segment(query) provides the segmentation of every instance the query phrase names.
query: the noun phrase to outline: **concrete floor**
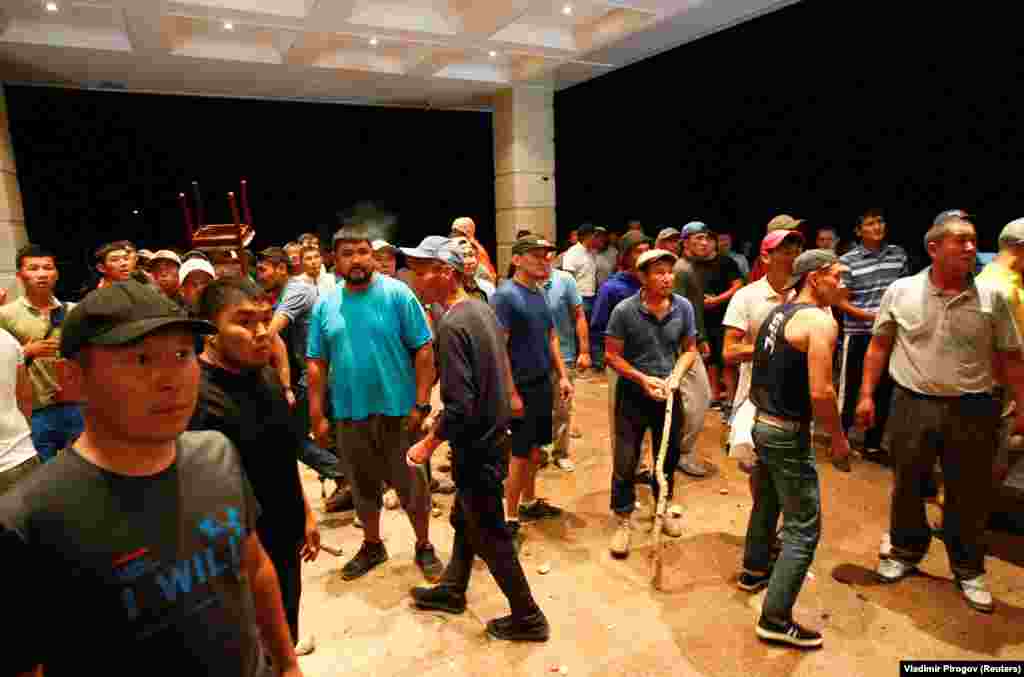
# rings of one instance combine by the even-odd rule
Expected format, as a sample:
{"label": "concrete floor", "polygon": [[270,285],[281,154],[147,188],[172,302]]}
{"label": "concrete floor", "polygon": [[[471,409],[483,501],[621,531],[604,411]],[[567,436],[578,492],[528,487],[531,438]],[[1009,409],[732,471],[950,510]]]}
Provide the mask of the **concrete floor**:
{"label": "concrete floor", "polygon": [[[871,462],[855,463],[852,474],[839,473],[819,454],[823,509],[823,536],[795,612],[798,621],[824,632],[825,648],[811,653],[765,645],[754,636],[754,627],[764,592],[752,596],[735,588],[750,505],[746,476],[720,451],[725,432],[715,411],[708,415],[700,454],[718,467],[715,476],[696,481],[677,473],[677,496],[684,509],[682,538],[666,539],[664,592],[653,591],[650,583],[651,493],[642,489],[632,555],[616,561],[607,553],[613,525],[609,513],[610,455],[606,409],[607,385],[600,377],[577,383],[577,424],[584,437],[574,441],[575,473],[544,469],[539,476],[539,494],[568,511],[561,520],[525,525],[522,561],[535,595],[553,627],[548,644],[515,644],[490,640],[484,633],[485,620],[508,613],[506,601],[480,561],[469,590],[469,608],[463,616],[417,611],[409,603],[408,589],[423,582],[413,562],[413,533],[402,511],[384,512],[382,528],[391,559],[359,581],[342,582],[339,568],[358,550],[363,532],[352,525],[352,513],[320,514],[323,541],[345,551],[341,559],[325,553],[303,570],[302,631],[316,635],[317,651],[299,660],[307,677],[348,674],[429,677],[441,675],[544,675],[563,666],[574,676],[795,675],[896,675],[900,659],[1024,659],[1024,538],[993,534],[987,566],[989,583],[997,603],[995,615],[978,614],[967,607],[952,582],[944,547],[936,540],[921,568],[924,574],[888,587],[872,580],[881,535],[887,528],[891,471]],[[453,539],[447,515],[452,496],[434,496],[444,514],[432,520],[432,539],[445,562]],[[304,486],[319,512],[320,483],[303,467]],[[940,506],[928,505],[933,522],[939,522]],[[541,564],[550,564],[550,574],[537,573]],[[435,456],[435,464],[445,456],[443,446]]]}

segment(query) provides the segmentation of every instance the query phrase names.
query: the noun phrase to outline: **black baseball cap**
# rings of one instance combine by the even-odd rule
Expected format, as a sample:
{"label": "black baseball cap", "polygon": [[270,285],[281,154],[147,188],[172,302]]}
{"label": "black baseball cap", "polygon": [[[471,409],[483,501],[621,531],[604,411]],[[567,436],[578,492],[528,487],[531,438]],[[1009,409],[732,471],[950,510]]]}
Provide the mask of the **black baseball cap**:
{"label": "black baseball cap", "polygon": [[191,319],[186,311],[153,287],[133,280],[128,280],[92,291],[70,311],[62,326],[60,352],[66,357],[73,357],[87,344],[111,346],[130,344],[154,332],[175,325],[198,334],[216,334],[216,328],[207,321]]}
{"label": "black baseball cap", "polygon": [[521,255],[535,249],[544,249],[553,251],[557,250],[557,247],[539,235],[530,235],[519,239],[512,245],[511,253],[514,255]]}

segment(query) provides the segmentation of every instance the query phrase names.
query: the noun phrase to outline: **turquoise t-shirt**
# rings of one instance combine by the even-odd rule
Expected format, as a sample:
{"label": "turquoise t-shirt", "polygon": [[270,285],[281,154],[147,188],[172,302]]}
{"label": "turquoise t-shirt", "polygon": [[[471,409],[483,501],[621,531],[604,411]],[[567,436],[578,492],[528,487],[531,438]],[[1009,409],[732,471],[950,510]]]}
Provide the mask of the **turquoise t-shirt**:
{"label": "turquoise t-shirt", "polygon": [[555,269],[547,282],[542,285],[548,305],[553,315],[556,330],[559,339],[561,355],[564,363],[568,366],[574,365],[577,355],[576,316],[575,309],[583,304],[575,279],[571,274]]}
{"label": "turquoise t-shirt", "polygon": [[309,329],[307,357],[327,361],[330,366],[329,389],[335,419],[364,420],[371,415],[406,416],[415,404],[416,394],[414,352],[431,341],[431,331],[420,303],[407,285],[400,281],[375,273],[366,291],[353,293],[346,287],[339,287],[334,294],[320,299],[313,310]]}

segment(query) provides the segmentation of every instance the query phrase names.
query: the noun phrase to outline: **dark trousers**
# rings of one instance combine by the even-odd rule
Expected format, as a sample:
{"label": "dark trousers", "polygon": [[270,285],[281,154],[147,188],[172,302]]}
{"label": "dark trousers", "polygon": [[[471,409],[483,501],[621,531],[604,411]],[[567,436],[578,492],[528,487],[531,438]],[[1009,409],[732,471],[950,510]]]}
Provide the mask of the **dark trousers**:
{"label": "dark trousers", "polygon": [[[847,335],[844,341],[845,381],[843,389],[843,400],[842,423],[843,429],[848,433],[855,424],[855,414],[862,380],[865,356],[870,342],[871,335]],[[876,418],[874,427],[865,432],[864,449],[880,449],[885,427],[889,417],[890,405],[894,385],[887,368],[883,370],[874,394]]]}
{"label": "dark trousers", "polygon": [[474,557],[479,556],[487,565],[494,579],[508,600],[513,617],[522,618],[539,611],[514,548],[513,537],[507,530],[502,500],[504,492],[500,483],[492,486],[458,487],[450,518],[454,531],[452,556],[444,572],[440,584],[464,594],[468,588]]}
{"label": "dark trousers", "polygon": [[974,397],[924,398],[898,386],[894,391],[890,421],[890,453],[895,473],[891,510],[891,527],[892,557],[908,564],[918,564],[927,552],[932,536],[921,491],[924,480],[931,473],[937,457],[941,464],[945,486],[945,500],[943,508],[943,533],[952,571],[960,579],[968,580],[983,574],[986,549],[985,533],[992,497],[992,473],[997,444],[1000,404],[996,397]]}
{"label": "dark trousers", "polygon": [[[776,623],[788,623],[792,618],[792,610],[816,551],[821,530],[820,491],[814,451],[810,443],[809,426],[798,432],[785,431],[763,423],[755,423],[752,433],[759,461],[755,482],[755,497],[745,540],[744,569],[753,574],[772,572],[762,611],[764,617]],[[775,540],[777,523],[781,513],[783,518],[782,551],[773,568],[771,562],[771,550]]]}
{"label": "dark trousers", "polygon": [[276,570],[286,619],[290,629],[293,643],[297,643],[299,639],[299,611],[302,586],[301,577],[301,562],[298,543],[291,547],[287,545],[277,545],[272,544],[264,544],[267,553]]}
{"label": "dark trousers", "polygon": [[[641,457],[643,440],[646,430],[650,428],[652,435],[652,449],[656,462],[662,439],[664,426],[666,403],[635,394],[628,390],[629,386],[623,378],[618,384],[616,396],[615,421],[614,459],[611,489],[611,510],[618,514],[627,515],[634,511],[636,499],[635,482],[636,467]],[[668,499],[673,498],[674,472],[678,464],[681,452],[680,442],[684,412],[681,396],[676,392],[665,464],[661,471],[668,480]],[[652,475],[652,491],[657,502],[659,493],[658,484]]]}
{"label": "dark trousers", "polygon": [[312,440],[307,437],[311,427],[309,415],[309,409],[308,392],[306,386],[300,384],[295,387],[296,404],[293,413],[302,423],[304,434],[304,441],[298,455],[300,461],[317,472],[323,478],[337,480],[341,478],[342,474],[338,457],[333,453],[320,447]]}

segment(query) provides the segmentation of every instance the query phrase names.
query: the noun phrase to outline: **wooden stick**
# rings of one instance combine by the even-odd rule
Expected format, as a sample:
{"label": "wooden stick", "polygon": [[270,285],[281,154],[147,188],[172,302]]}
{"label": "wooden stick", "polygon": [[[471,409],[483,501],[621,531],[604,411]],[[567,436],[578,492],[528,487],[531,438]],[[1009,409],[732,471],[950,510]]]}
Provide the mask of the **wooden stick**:
{"label": "wooden stick", "polygon": [[654,540],[652,553],[653,567],[652,586],[657,590],[661,590],[663,569],[661,538],[665,512],[667,507],[668,477],[664,470],[672,424],[673,410],[674,401],[679,383],[684,375],[682,371],[683,357],[681,354],[675,364],[672,373],[666,381],[669,385],[667,395],[662,435],[653,475],[655,479],[659,497],[657,503],[654,524]]}
{"label": "wooden stick", "polygon": [[192,184],[193,195],[195,200],[196,216],[195,225],[196,223],[196,229],[201,228],[204,224],[204,213],[200,190],[197,181],[193,181]]}
{"label": "wooden stick", "polygon": [[251,229],[253,224],[251,211],[250,209],[247,191],[247,183],[246,179],[241,179],[241,185],[240,196],[243,215],[245,222]]}
{"label": "wooden stick", "polygon": [[232,214],[234,220],[234,224],[239,227],[241,225],[237,203],[233,192],[228,192],[228,198]]}
{"label": "wooden stick", "polygon": [[179,202],[182,208],[186,231],[187,240],[186,241],[189,247],[191,248],[192,237],[194,232],[191,211],[189,207],[185,193],[181,192],[179,195]]}

